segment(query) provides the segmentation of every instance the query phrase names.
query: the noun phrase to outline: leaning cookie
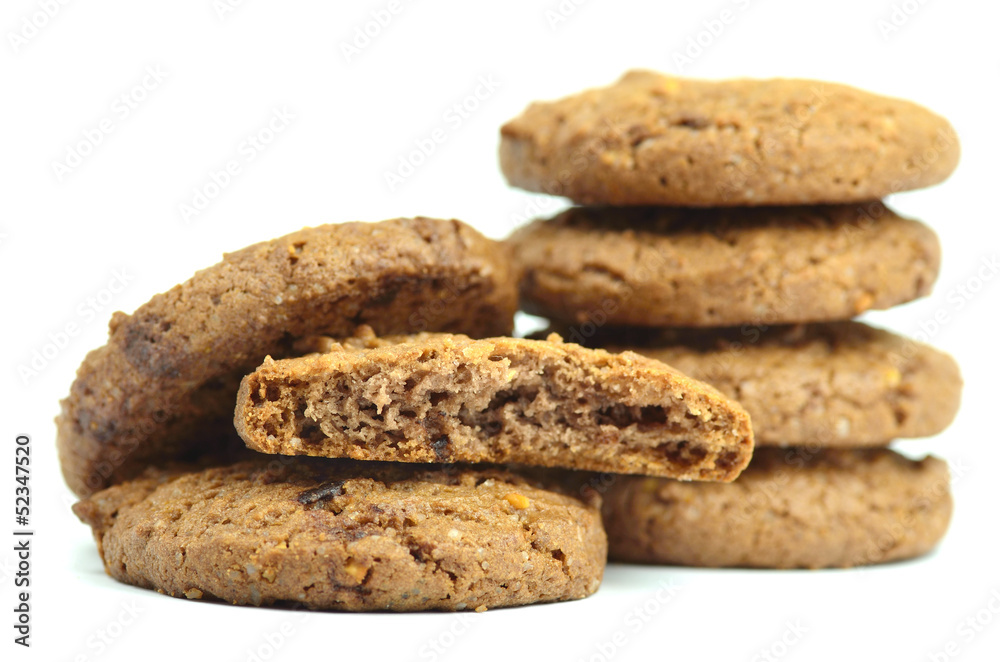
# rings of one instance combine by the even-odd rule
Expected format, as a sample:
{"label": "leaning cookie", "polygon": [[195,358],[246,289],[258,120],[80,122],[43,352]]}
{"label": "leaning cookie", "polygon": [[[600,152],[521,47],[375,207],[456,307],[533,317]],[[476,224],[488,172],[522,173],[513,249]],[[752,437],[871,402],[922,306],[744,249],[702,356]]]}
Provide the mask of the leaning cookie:
{"label": "leaning cookie", "polygon": [[736,482],[727,485],[686,483],[654,478],[618,477],[604,495],[604,521],[608,532],[610,560],[710,567],[802,568],[847,567],[911,558],[929,552],[945,534],[951,515],[952,505],[947,464],[932,456],[915,462],[887,449],[833,450],[764,448],[756,451],[752,463]]}
{"label": "leaning cookie", "polygon": [[960,403],[963,380],[954,358],[927,345],[856,321],[821,324],[693,330],[689,329],[602,331],[589,339],[612,351],[632,350],[668,364],[691,377],[709,383],[744,406],[752,418],[756,446],[808,446],[837,447],[882,446],[894,439],[932,436],[944,430],[954,419]]}
{"label": "leaning cookie", "polygon": [[565,196],[580,204],[702,206],[843,203],[881,198],[896,192],[928,186],[944,180],[956,167],[961,149],[953,129],[945,119],[916,104],[832,83],[790,79],[709,81],[678,78],[647,71],[631,71],[610,87],[589,90],[557,101],[535,103],[501,128],[500,165],[510,184],[527,190]]}
{"label": "leaning cookie", "polygon": [[417,218],[374,223],[348,223],[307,229],[226,255],[221,263],[197,273],[192,279],[150,300],[131,315],[116,313],[111,321],[109,343],[86,356],[58,419],[58,444],[64,476],[75,493],[88,494],[143,470],[145,465],[215,448],[232,436],[231,413],[240,378],[269,355],[286,355],[294,338],[315,333],[349,334],[365,323],[386,334],[440,329],[484,336],[509,332],[516,307],[515,279],[505,249],[460,222]]}
{"label": "leaning cookie", "polygon": [[516,231],[509,240],[524,277],[521,286],[522,304],[529,312],[568,323],[591,321],[600,324],[647,326],[717,326],[794,323],[848,319],[871,309],[884,309],[928,294],[938,274],[941,250],[935,233],[920,222],[899,217],[879,202],[863,208],[851,206],[781,207],[742,209],[618,208],[573,208],[549,220],[538,220]]}
{"label": "leaning cookie", "polygon": [[586,500],[542,487],[510,472],[490,468],[436,467],[312,459],[266,458],[177,476],[154,474],[101,491],[74,506],[75,513],[92,528],[107,571],[116,580],[179,597],[214,599],[241,605],[277,605],[352,611],[399,611],[479,609],[584,598],[597,590],[602,577],[607,548],[597,499]]}
{"label": "leaning cookie", "polygon": [[598,471],[668,476],[682,479],[731,481],[749,461],[753,446],[750,420],[744,410],[709,386],[690,379],[662,363],[628,352],[619,355],[562,342],[556,335],[545,341],[509,338],[472,339],[459,335],[429,333],[378,339],[370,333],[339,342],[318,342],[319,353],[277,361],[269,360],[242,381],[235,413],[235,427],[250,448],[267,453],[337,457],[379,461],[509,463]]}

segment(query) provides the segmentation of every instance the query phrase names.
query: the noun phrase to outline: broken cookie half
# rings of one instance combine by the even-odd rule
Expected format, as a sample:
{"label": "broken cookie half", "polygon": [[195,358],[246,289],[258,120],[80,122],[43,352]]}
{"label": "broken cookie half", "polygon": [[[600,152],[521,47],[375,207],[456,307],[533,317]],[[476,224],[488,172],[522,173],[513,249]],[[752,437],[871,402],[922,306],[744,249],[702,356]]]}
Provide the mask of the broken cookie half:
{"label": "broken cookie half", "polygon": [[300,345],[306,356],[276,361],[269,359],[242,380],[235,413],[235,426],[249,448],[272,454],[341,457],[377,461],[506,463],[670,477],[688,480],[732,481],[750,461],[754,442],[748,413],[708,385],[689,378],[661,362],[630,352],[615,354],[567,343],[554,333],[546,340],[503,338],[474,340],[462,335],[430,333],[379,338],[365,328],[354,337],[339,342],[326,338],[313,338]]}

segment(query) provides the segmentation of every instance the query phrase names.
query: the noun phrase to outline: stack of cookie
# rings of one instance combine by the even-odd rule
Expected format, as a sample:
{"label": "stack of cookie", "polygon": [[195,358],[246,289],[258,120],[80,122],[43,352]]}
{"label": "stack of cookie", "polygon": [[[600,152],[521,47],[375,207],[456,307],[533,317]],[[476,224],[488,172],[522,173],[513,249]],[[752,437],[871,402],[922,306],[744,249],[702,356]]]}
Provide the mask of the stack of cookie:
{"label": "stack of cookie", "polygon": [[[897,305],[928,293],[938,271],[938,244],[932,231],[883,207],[881,195],[941,181],[955,165],[958,145],[947,123],[919,107],[839,86],[792,81],[700,83],[636,72],[610,88],[531,108],[505,127],[501,161],[511,182],[589,204],[520,230],[508,243],[494,243],[460,222],[421,218],[321,226],[245,248],[110,324],[109,343],[86,356],[57,421],[60,459],[68,485],[83,498],[73,509],[93,530],[106,570],[120,581],[191,599],[353,610],[476,609],[581,598],[596,592],[607,558],[654,562],[775,567],[852,565],[912,556],[930,549],[943,534],[950,514],[947,468],[939,460],[910,461],[885,448],[893,437],[931,435],[947,426],[959,405],[960,377],[952,359],[920,344],[847,320],[868,309]],[[551,317],[566,337],[510,338],[519,299],[528,310]]]}
{"label": "stack of cookie", "polygon": [[850,319],[870,309],[884,309],[928,294],[939,270],[939,245],[933,232],[921,223],[897,216],[879,200],[888,194],[935,184],[950,175],[960,154],[954,131],[944,119],[914,104],[834,84],[795,80],[696,81],[633,71],[614,84],[553,102],[537,103],[502,128],[500,166],[511,184],[533,191],[565,196],[582,206],[519,229],[509,240],[522,273],[521,294],[524,309],[552,320],[567,341],[619,350],[627,347],[662,360],[741,402],[751,414],[757,447],[749,469],[731,485],[694,484],[655,478],[617,478],[603,497],[612,560],[712,566],[787,567],[849,566],[912,557],[930,550],[944,534],[952,511],[947,468],[939,459],[909,460],[886,447],[894,438],[936,435],[950,423],[958,408],[962,380],[953,359],[929,347]]}
{"label": "stack of cookie", "polygon": [[[316,227],[243,249],[128,314],[114,315],[107,345],[87,355],[58,420],[60,458],[67,483],[84,498],[73,510],[92,527],[108,574],[121,581],[178,596],[253,605],[292,604],[318,609],[379,610],[476,609],[580,598],[597,591],[608,555],[599,501],[566,472],[544,472],[532,466],[721,481],[731,481],[751,460],[752,435],[748,413],[719,392],[656,361],[633,353],[614,354],[556,341],[511,339],[518,283],[507,249],[459,222],[420,218]],[[519,472],[497,467],[503,462],[529,466]]]}

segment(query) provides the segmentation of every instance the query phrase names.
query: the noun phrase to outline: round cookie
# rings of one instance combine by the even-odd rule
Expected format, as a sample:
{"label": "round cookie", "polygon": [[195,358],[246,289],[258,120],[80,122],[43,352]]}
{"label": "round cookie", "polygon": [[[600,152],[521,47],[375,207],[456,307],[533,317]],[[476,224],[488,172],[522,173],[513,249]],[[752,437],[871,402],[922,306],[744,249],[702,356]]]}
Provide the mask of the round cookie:
{"label": "round cookie", "polygon": [[267,453],[423,463],[436,462],[508,463],[701,480],[732,481],[750,460],[753,444],[750,419],[742,408],[707,385],[690,379],[663,363],[632,353],[614,354],[563,342],[556,334],[545,340],[510,338],[471,339],[463,335],[432,333],[377,338],[368,330],[340,343],[327,338],[314,340],[318,353],[277,361],[269,360],[244,378],[236,402],[234,425],[249,448]]}
{"label": "round cookie", "polygon": [[955,359],[929,346],[855,321],[808,325],[691,330],[674,329],[650,332],[608,333],[594,339],[611,351],[632,350],[668,364],[691,377],[708,383],[742,404],[751,415],[756,446],[858,447],[887,445],[893,439],[931,436],[945,430],[958,412],[963,382]]}
{"label": "round cookie", "polygon": [[917,221],[901,218],[878,202],[863,209],[850,206],[774,207],[742,209],[620,208],[572,208],[550,220],[537,220],[516,231],[508,240],[523,274],[521,286],[522,306],[531,313],[568,323],[591,321],[598,325],[671,326],[724,326],[845,320],[870,309],[884,309],[928,294],[939,272],[940,248],[935,232]]}
{"label": "round cookie", "polygon": [[352,611],[480,610],[487,608],[584,598],[597,590],[602,577],[607,549],[597,498],[582,500],[565,492],[544,488],[512,473],[487,467],[476,469],[456,465],[435,467],[328,460],[269,458],[179,475],[152,475],[108,488],[73,506],[76,513],[93,531],[108,574],[120,581],[178,597],[216,599],[236,604],[293,606]]}
{"label": "round cookie", "polygon": [[501,128],[500,165],[509,183],[527,190],[565,196],[580,204],[714,206],[839,203],[877,199],[901,191],[929,186],[945,179],[957,165],[960,149],[954,130],[945,119],[913,103],[831,83],[792,79],[707,81],[672,77],[648,71],[631,71],[611,86],[586,91],[557,101],[535,103]]}
{"label": "round cookie", "polygon": [[610,560],[617,561],[713,567],[794,568],[848,567],[911,558],[932,550],[948,528],[952,507],[947,464],[933,457],[914,462],[888,449],[787,449],[765,448],[757,450],[751,463],[738,480],[731,484],[689,483],[657,478],[618,477],[604,495],[604,520],[608,535]]}
{"label": "round cookie", "polygon": [[216,449],[237,438],[232,428],[232,412],[240,379],[269,355],[289,355],[294,338],[319,333],[348,335],[365,323],[380,333],[403,333],[427,330],[463,332],[476,337],[509,334],[516,305],[516,280],[505,249],[461,222],[418,218],[371,223],[350,223],[306,229],[226,255],[221,263],[202,271],[183,284],[153,298],[130,315],[116,312],[111,321],[108,344],[88,354],[57,419],[59,453],[65,478],[76,494],[86,495],[135,474],[150,464]]}

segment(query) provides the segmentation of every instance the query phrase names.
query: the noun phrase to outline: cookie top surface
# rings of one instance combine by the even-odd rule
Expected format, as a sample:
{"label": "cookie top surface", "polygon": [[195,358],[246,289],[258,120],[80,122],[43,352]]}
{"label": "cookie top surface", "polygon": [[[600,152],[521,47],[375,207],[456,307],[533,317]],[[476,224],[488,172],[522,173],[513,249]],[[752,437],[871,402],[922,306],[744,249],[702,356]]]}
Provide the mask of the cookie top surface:
{"label": "cookie top surface", "polygon": [[500,164],[510,184],[529,190],[565,196],[580,204],[711,206],[838,203],[868,200],[941,182],[956,168],[960,144],[948,121],[916,104],[832,83],[790,79],[713,81],[679,78],[646,71],[631,71],[611,86],[588,90],[557,101],[535,103],[501,128]]}
{"label": "cookie top surface", "polygon": [[928,294],[939,272],[940,248],[936,234],[920,222],[900,217],[877,201],[864,206],[768,207],[741,209],[717,209],[576,207],[548,220],[537,220],[514,232],[508,240],[522,272],[522,307],[535,314],[568,323],[592,321],[599,325],[670,326],[730,326],[746,324],[779,324],[849,319],[869,309],[884,309]]}
{"label": "cookie top surface", "polygon": [[358,611],[459,610],[581,598],[594,592],[601,581],[606,553],[606,541],[600,520],[599,503],[546,487],[510,472],[488,467],[477,469],[456,465],[435,467],[297,458],[268,458],[173,476],[156,473],[106,489],[75,505],[74,512],[93,529],[107,570],[115,579],[179,597],[217,599],[241,605],[302,605],[310,608]]}
{"label": "cookie top surface", "polygon": [[604,492],[604,514],[612,560],[712,567],[809,568],[858,566],[913,557],[928,552],[942,539],[950,520],[952,505],[947,464],[932,457],[915,462],[885,448],[859,450],[800,448],[756,450],[752,463],[735,483],[724,485],[683,483],[661,479],[623,477]]}
{"label": "cookie top surface", "polygon": [[754,444],[746,411],[711,387],[691,379],[655,360],[628,352],[619,355],[562,342],[558,335],[545,340],[494,338],[475,340],[460,335],[428,333],[377,339],[370,331],[367,336],[317,345],[321,353],[265,363],[243,380],[235,412],[235,426],[249,447],[262,452],[404,462],[467,462],[508,463],[623,473],[636,473],[699,480],[732,480],[748,462]]}
{"label": "cookie top surface", "polygon": [[958,366],[949,355],[913,340],[854,321],[808,325],[711,329],[680,329],[621,332],[606,331],[590,340],[613,351],[632,350],[662,361],[694,378],[705,381],[742,404],[751,416],[757,446],[881,446],[896,438],[923,437],[939,433],[952,422],[960,405],[962,380]]}
{"label": "cookie top surface", "polygon": [[186,282],[152,298],[131,315],[116,313],[111,321],[108,345],[91,352],[82,364],[58,420],[58,440],[64,475],[73,491],[85,495],[134,473],[150,462],[179,458],[192,449],[218,445],[231,429],[231,412],[240,378],[269,355],[286,355],[294,338],[317,333],[349,334],[364,323],[384,334],[444,329],[479,336],[509,333],[516,305],[516,286],[506,250],[461,222],[417,218],[371,223],[349,223],[309,228],[226,255],[222,262],[200,272]]}

